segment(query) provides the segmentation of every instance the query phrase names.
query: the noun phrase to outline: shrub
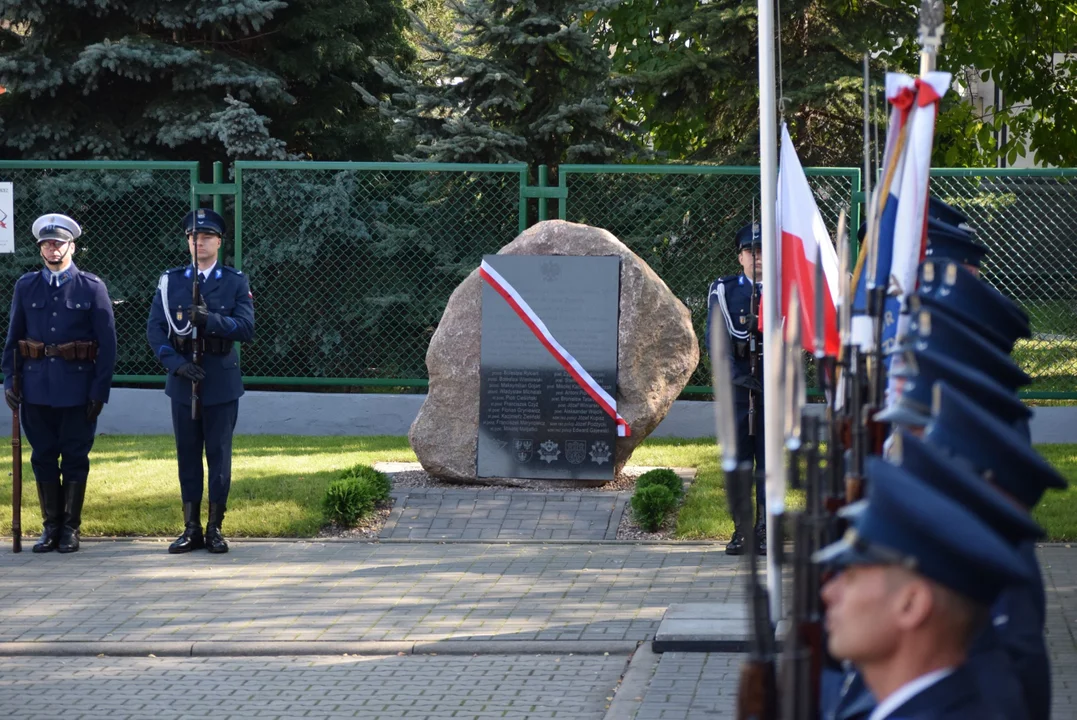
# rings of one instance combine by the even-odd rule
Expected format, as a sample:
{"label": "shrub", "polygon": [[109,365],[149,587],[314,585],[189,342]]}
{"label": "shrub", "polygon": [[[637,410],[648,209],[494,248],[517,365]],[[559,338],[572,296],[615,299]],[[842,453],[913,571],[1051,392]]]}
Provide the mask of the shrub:
{"label": "shrub", "polygon": [[351,527],[363,516],[371,512],[377,503],[375,495],[376,490],[368,480],[353,477],[344,477],[331,482],[327,488],[323,503],[326,517],[329,521],[343,527]]}
{"label": "shrub", "polygon": [[672,470],[668,468],[658,468],[646,472],[639,477],[636,482],[636,486],[637,490],[656,485],[664,486],[673,494],[674,498],[680,498],[683,492],[683,483],[681,478]]}
{"label": "shrub", "polygon": [[341,472],[340,479],[347,479],[351,478],[368,485],[371,489],[376,503],[383,503],[389,500],[391,489],[391,481],[387,475],[367,465],[358,464]]}
{"label": "shrub", "polygon": [[667,513],[675,506],[677,498],[665,485],[652,484],[642,488],[638,487],[631,500],[634,516],[641,527],[649,532],[656,532],[661,525]]}

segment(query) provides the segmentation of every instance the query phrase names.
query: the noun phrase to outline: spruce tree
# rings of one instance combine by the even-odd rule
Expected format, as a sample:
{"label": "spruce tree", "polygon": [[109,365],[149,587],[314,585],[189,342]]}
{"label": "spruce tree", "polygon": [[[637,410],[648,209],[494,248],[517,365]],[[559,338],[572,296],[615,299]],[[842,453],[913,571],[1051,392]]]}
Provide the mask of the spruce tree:
{"label": "spruce tree", "polygon": [[385,127],[349,87],[352,81],[375,78],[366,56],[380,55],[392,66],[411,57],[402,36],[405,20],[400,0],[352,1],[322,0],[234,0],[199,0],[134,3],[105,0],[0,0],[0,85],[8,89],[0,98],[0,156],[13,158],[225,160],[231,158],[369,159],[382,151]]}
{"label": "spruce tree", "polygon": [[615,0],[451,0],[447,3],[456,15],[457,34],[445,38],[412,16],[423,51],[422,67],[412,74],[401,73],[382,61],[375,68],[393,90],[388,96],[361,85],[356,88],[392,122],[394,137],[405,150],[399,159],[465,162],[521,162],[555,165],[565,162],[605,162],[620,159],[633,148],[625,138],[627,129],[615,107],[609,52],[592,31],[596,12],[615,6]]}

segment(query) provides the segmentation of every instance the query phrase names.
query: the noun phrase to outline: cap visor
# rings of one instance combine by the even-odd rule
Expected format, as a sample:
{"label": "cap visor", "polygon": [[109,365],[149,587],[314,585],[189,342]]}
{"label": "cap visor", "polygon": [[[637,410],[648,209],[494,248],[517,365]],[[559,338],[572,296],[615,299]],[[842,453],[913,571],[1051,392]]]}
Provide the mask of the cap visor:
{"label": "cap visor", "polygon": [[926,426],[931,420],[930,416],[915,412],[907,408],[900,405],[896,405],[879,412],[873,416],[873,421],[889,423],[905,426]]}
{"label": "cap visor", "polygon": [[813,553],[812,561],[817,564],[832,567],[847,567],[851,565],[866,564],[872,564],[869,558],[857,551],[848,541],[843,538]]}
{"label": "cap visor", "polygon": [[865,498],[844,506],[837,511],[837,515],[844,519],[854,520],[860,516],[867,508],[869,504],[869,500]]}

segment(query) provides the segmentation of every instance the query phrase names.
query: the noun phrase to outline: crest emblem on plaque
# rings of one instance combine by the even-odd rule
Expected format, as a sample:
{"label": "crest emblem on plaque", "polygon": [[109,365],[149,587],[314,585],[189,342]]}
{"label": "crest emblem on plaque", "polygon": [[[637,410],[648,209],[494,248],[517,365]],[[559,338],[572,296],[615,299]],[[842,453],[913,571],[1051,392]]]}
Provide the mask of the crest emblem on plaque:
{"label": "crest emblem on plaque", "polygon": [[561,452],[557,444],[551,440],[548,440],[539,446],[539,459],[549,464],[557,460]]}
{"label": "crest emblem on plaque", "polygon": [[557,280],[560,276],[561,272],[561,267],[559,263],[552,260],[550,260],[543,263],[541,267],[541,273],[544,280],[550,282]]}
{"label": "crest emblem on plaque", "polygon": [[593,462],[599,465],[610,461],[611,453],[609,444],[603,441],[597,441],[591,446],[590,456]]}
{"label": "crest emblem on plaque", "polygon": [[514,439],[513,444],[516,461],[520,463],[526,463],[531,459],[533,451],[533,440],[529,439]]}
{"label": "crest emblem on plaque", "polygon": [[574,464],[581,464],[586,458],[587,445],[585,441],[574,441],[570,440],[565,442],[566,458],[569,463]]}

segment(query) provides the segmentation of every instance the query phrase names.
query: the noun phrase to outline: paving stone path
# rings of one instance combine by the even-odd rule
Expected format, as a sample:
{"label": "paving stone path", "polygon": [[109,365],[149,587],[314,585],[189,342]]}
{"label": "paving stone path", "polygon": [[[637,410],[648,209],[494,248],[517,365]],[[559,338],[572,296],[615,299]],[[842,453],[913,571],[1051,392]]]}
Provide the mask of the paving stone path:
{"label": "paving stone path", "polygon": [[182,720],[287,720],[302,718],[389,720],[425,718],[514,718],[520,720],[602,720],[628,656],[488,656],[476,657],[428,656],[415,657],[189,658],[0,658],[0,705],[7,720],[145,720],[149,718],[176,718]]}

